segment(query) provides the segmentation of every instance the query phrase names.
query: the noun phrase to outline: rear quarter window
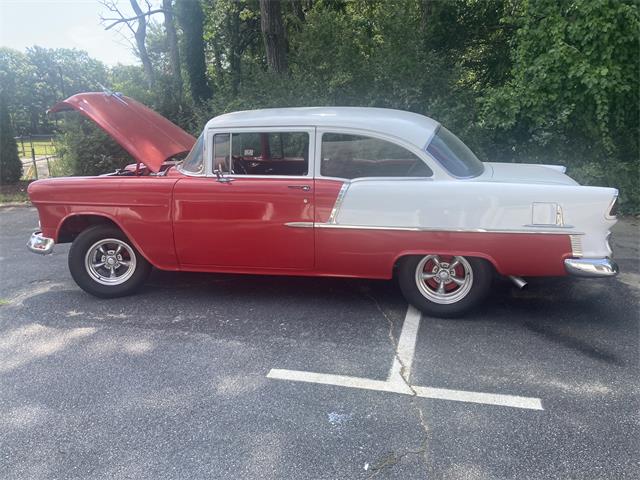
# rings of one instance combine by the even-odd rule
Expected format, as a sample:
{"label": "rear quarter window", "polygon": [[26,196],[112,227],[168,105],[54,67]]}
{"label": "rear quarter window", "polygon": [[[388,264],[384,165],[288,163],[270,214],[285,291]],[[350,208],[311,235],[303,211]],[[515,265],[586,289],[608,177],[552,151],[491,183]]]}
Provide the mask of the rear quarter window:
{"label": "rear quarter window", "polygon": [[363,177],[430,177],[433,173],[423,160],[405,148],[391,142],[371,137],[356,135],[336,133],[324,133],[322,137],[321,158],[321,175],[331,177],[351,179]]}

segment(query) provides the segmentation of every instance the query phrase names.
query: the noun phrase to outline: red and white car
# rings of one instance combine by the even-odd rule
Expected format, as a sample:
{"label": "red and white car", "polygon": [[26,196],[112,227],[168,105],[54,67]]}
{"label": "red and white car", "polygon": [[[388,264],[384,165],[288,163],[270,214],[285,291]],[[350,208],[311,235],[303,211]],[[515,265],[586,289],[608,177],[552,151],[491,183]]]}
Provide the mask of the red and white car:
{"label": "red and white car", "polygon": [[[616,189],[581,186],[567,175],[563,166],[481,162],[463,142],[436,121],[417,114],[387,109],[342,107],[269,109],[225,114],[210,120],[197,140],[166,119],[136,101],[118,94],[88,93],[76,95],[52,107],[54,112],[75,109],[96,122],[128,151],[139,164],[106,176],[45,179],[30,184],[29,195],[39,213],[41,230],[33,234],[28,245],[33,252],[50,253],[56,243],[71,243],[68,266],[77,285],[100,298],[132,294],[145,280],[152,266],[163,270],[390,279],[396,276],[408,301],[425,313],[449,317],[467,311],[487,295],[495,271],[523,285],[521,277],[577,275],[608,278],[618,273],[607,238],[616,220],[613,210],[617,196]],[[173,160],[188,151],[188,155],[178,164]]]}

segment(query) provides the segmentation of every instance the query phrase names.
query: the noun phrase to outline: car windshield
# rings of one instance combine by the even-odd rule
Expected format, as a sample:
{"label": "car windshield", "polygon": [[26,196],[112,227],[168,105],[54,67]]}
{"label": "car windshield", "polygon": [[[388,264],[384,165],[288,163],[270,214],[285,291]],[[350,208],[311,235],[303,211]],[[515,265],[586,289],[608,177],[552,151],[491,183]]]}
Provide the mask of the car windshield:
{"label": "car windshield", "polygon": [[200,135],[192,149],[183,161],[181,165],[181,169],[188,172],[193,173],[202,173],[204,165],[203,158],[203,153],[204,133]]}
{"label": "car windshield", "polygon": [[484,170],[484,165],[468,147],[456,136],[444,127],[440,126],[426,149],[448,172],[457,177],[469,178],[479,176]]}

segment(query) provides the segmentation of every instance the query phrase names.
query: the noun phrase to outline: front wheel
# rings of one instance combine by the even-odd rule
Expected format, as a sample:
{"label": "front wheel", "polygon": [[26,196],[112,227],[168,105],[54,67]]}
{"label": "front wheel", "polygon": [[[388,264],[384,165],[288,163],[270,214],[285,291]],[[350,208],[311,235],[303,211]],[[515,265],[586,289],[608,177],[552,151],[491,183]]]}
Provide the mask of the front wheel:
{"label": "front wheel", "polygon": [[71,275],[77,284],[85,291],[95,296],[103,298],[113,298],[131,294],[143,284],[151,270],[151,265],[135,248],[123,233],[117,228],[103,225],[99,225],[84,230],[73,242],[69,252],[68,262]]}
{"label": "front wheel", "polygon": [[458,256],[446,256],[433,254],[422,257],[405,257],[399,262],[398,277],[400,287],[407,301],[426,314],[439,317],[451,317],[460,316],[479,304],[486,297],[489,292],[493,276],[492,267],[489,262],[482,259]]}

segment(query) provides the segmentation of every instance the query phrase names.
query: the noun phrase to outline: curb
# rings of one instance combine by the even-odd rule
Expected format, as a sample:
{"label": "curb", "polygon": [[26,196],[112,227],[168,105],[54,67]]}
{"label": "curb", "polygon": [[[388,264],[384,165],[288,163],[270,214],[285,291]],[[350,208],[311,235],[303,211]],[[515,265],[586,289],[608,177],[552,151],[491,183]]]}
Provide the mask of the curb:
{"label": "curb", "polygon": [[33,204],[30,202],[8,202],[6,203],[0,203],[0,208],[17,207],[33,207]]}

